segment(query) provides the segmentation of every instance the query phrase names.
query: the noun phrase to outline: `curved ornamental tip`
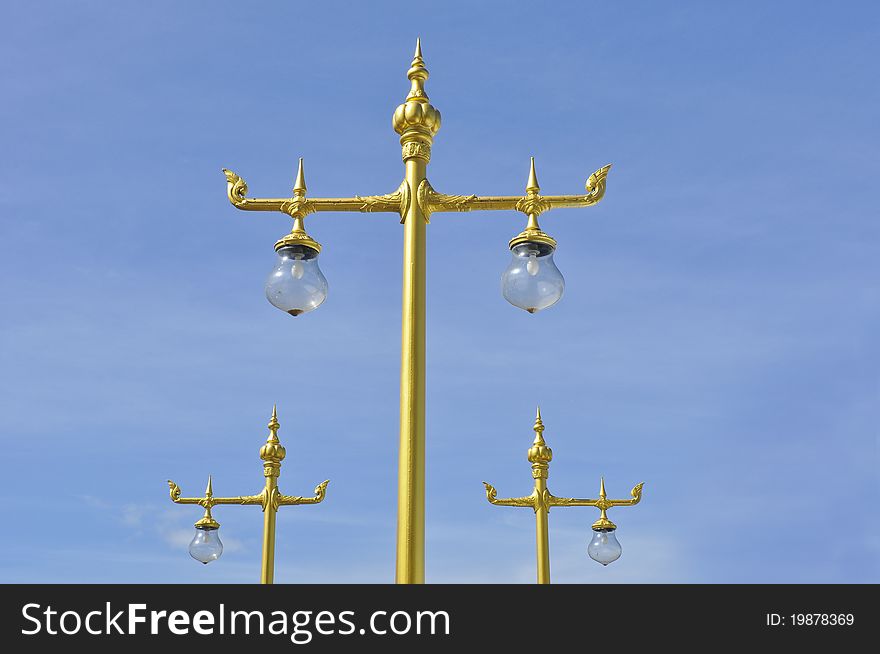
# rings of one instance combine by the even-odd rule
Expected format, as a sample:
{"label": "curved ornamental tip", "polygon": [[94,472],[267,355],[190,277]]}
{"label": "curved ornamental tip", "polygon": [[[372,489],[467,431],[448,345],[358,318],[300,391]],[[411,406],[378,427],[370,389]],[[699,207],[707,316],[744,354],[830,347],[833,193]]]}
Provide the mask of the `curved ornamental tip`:
{"label": "curved ornamental tip", "polygon": [[227,180],[227,191],[230,202],[237,207],[244,203],[248,188],[246,182],[233,171],[223,168],[222,170]]}
{"label": "curved ornamental tip", "polygon": [[490,484],[484,481],[483,484],[484,485],[487,499],[490,503],[495,503],[497,498],[497,492],[495,488]]}
{"label": "curved ornamental tip", "polygon": [[316,487],[314,492],[315,494],[315,503],[319,503],[323,501],[326,495],[326,489],[329,483],[329,480],[325,480]]}
{"label": "curved ornamental tip", "polygon": [[633,498],[633,505],[639,503],[641,499],[643,486],[644,486],[644,482],[640,482],[632,489],[631,494]]}
{"label": "curved ornamental tip", "polygon": [[585,185],[587,196],[594,203],[599,202],[605,194],[606,186],[606,178],[613,164],[609,164],[599,169],[590,175]]}
{"label": "curved ornamental tip", "polygon": [[171,480],[166,480],[169,486],[170,492],[170,497],[172,501],[176,503],[179,499],[181,494],[181,489],[176,483]]}

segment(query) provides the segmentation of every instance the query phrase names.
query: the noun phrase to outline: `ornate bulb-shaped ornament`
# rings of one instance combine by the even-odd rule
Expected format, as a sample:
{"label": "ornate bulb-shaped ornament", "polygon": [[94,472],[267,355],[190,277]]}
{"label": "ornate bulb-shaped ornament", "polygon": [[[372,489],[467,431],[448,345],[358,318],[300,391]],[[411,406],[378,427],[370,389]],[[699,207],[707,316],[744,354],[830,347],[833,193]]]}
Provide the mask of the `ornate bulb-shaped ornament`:
{"label": "ornate bulb-shaped ornament", "polygon": [[606,566],[619,558],[622,552],[622,548],[615,534],[616,529],[603,529],[593,529],[593,536],[588,546],[588,554],[594,560]]}
{"label": "ornate bulb-shaped ornament", "polygon": [[318,265],[318,251],[308,246],[293,244],[281,247],[277,250],[278,260],[276,266],[268,277],[265,289],[267,298],[274,306],[294,316],[314,310],[327,298],[328,284]]}
{"label": "ornate bulb-shaped ornament", "polygon": [[219,529],[215,527],[197,526],[195,531],[196,533],[189,546],[189,552],[192,557],[204,564],[208,564],[212,561],[216,560],[222,555],[223,547],[219,537]]}
{"label": "ornate bulb-shaped ornament", "polygon": [[502,275],[502,292],[508,302],[531,313],[539,311],[555,304],[562,296],[564,289],[564,278],[556,266],[553,259],[554,248],[544,243],[524,242],[511,247],[512,257],[511,262]]}

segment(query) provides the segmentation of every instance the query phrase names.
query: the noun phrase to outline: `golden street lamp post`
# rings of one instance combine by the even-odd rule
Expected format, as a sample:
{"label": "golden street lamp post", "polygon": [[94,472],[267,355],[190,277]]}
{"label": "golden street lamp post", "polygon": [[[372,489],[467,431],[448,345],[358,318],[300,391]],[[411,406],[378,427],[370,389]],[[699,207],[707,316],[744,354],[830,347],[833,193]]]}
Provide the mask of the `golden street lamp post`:
{"label": "golden street lamp post", "polygon": [[600,483],[599,499],[560,498],[552,495],[547,487],[552,450],[546,444],[543,438],[544,425],[538,408],[534,426],[535,438],[527,456],[532,465],[532,475],[534,479],[534,489],[531,495],[524,497],[498,499],[496,490],[491,484],[484,482],[487,499],[493,505],[531,508],[535,511],[536,522],[537,584],[550,584],[550,572],[548,518],[550,508],[560,506],[586,506],[601,509],[600,517],[592,526],[594,535],[588,547],[590,557],[606,566],[621,556],[621,548],[615,534],[616,525],[607,518],[607,509],[617,506],[632,506],[638,504],[641,499],[643,483],[639,483],[631,491],[632,499],[623,500],[607,499],[603,477]]}
{"label": "golden street lamp post", "polygon": [[295,317],[318,307],[327,296],[327,282],[316,263],[322,246],[305,231],[304,217],[317,212],[385,212],[399,215],[404,230],[399,465],[396,582],[401,583],[424,583],[425,443],[425,372],[426,230],[432,213],[483,210],[515,210],[527,215],[526,228],[508,243],[513,260],[502,276],[503,294],[509,302],[532,313],[553,305],[562,296],[564,281],[552,258],[557,242],[541,230],[537,217],[553,208],[586,207],[598,203],[604,195],[609,164],[588,177],[585,195],[541,196],[532,160],[525,196],[479,197],[475,195],[448,195],[436,192],[426,178],[434,134],[440,129],[441,114],[429,101],[424,86],[428,76],[418,41],[413,59],[407,74],[412,86],[404,102],[393,112],[392,127],[399,134],[406,176],[396,191],[385,195],[338,198],[308,198],[301,158],[291,198],[248,199],[246,182],[234,172],[224,169],[229,200],[237,209],[282,212],[293,218],[293,230],[274,245],[279,261],[266,283],[266,296],[272,304]]}
{"label": "golden street lamp post", "polygon": [[270,432],[266,442],[260,449],[260,457],[264,463],[265,488],[257,495],[230,497],[214,497],[210,476],[204,498],[181,498],[181,488],[169,479],[170,495],[172,501],[179,504],[197,504],[205,509],[204,516],[195,523],[196,534],[190,545],[190,555],[205,564],[220,557],[223,548],[218,536],[219,524],[212,516],[212,507],[222,504],[257,505],[262,508],[264,515],[261,576],[261,584],[272,584],[274,577],[274,561],[276,514],[280,506],[315,504],[323,501],[329,479],[316,486],[314,497],[289,496],[281,494],[277,481],[286,452],[276,435],[280,426],[275,407],[268,425]]}

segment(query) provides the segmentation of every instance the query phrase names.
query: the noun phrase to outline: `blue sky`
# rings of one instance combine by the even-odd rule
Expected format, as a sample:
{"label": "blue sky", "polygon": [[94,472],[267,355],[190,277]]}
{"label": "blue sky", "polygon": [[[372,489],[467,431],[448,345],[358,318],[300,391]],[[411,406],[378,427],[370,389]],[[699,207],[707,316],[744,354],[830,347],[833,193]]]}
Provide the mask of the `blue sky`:
{"label": "blue sky", "polygon": [[880,582],[878,395],[877,119],[878,9],[871,3],[848,3],[829,11],[817,3],[447,3],[411,18],[413,3],[9,3],[1,48],[0,187],[0,474],[0,582],[248,582],[258,580],[261,512],[253,508],[218,508],[226,550],[220,562],[199,566],[185,552],[199,510],[170,504],[165,479],[174,478],[187,494],[200,493],[210,472],[218,495],[257,493],[263,480],[258,451],[276,401],[287,457],[280,482],[285,493],[302,494],[331,478],[326,503],[279,513],[277,582],[385,582],[393,579],[398,424],[401,228],[393,214],[322,214],[308,219],[331,290],[324,307],[295,321],[272,307],[262,294],[275,240],[290,228],[285,215],[239,213],[227,203],[222,166],[244,175],[255,197],[288,193],[303,155],[310,196],[391,193],[403,175],[390,117],[409,89],[405,77],[416,36],[422,37],[431,101],[444,114],[428,173],[433,186],[446,194],[519,194],[534,154],[543,193],[578,193],[592,170],[612,161],[606,199],[594,209],[551,211],[541,225],[560,242],[556,260],[567,281],[564,300],[534,317],[507,305],[498,280],[509,259],[506,243],[525,223],[514,213],[435,214],[428,232],[427,582],[531,582],[534,578],[534,522],[530,511],[489,506],[480,482],[490,480],[503,496],[527,494],[532,481],[526,457],[535,405],[541,405],[554,458],[549,487],[560,496],[594,496],[604,474],[610,495],[624,497],[638,480],[646,483],[642,505],[612,512],[625,553],[606,569],[586,557],[594,509],[555,509],[549,518],[554,582]]}

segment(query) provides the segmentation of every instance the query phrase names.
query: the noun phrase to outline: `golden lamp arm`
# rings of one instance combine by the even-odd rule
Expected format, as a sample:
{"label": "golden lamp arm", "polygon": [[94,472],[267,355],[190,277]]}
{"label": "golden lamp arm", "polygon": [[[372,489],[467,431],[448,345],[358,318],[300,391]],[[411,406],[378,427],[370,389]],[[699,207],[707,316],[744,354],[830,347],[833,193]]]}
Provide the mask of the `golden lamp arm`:
{"label": "golden lamp arm", "polygon": [[317,504],[323,501],[325,497],[327,485],[329,484],[329,480],[325,480],[315,488],[315,497],[309,497],[280,495],[278,502],[279,505],[294,505]]}
{"label": "golden lamp arm", "polygon": [[641,502],[642,490],[644,483],[637,484],[631,491],[631,499],[607,499],[604,495],[604,482],[603,480],[602,489],[599,499],[562,498],[550,495],[550,506],[578,506],[595,507],[604,510],[617,506],[633,506]]}
{"label": "golden lamp arm", "polygon": [[483,482],[486,492],[487,499],[492,505],[507,506],[535,508],[535,498],[534,494],[526,497],[508,498],[498,499],[496,489],[490,483]]}
{"label": "golden lamp arm", "polygon": [[206,508],[210,508],[216,505],[228,504],[249,505],[262,505],[263,501],[263,494],[258,495],[231,497],[215,497],[209,491],[203,498],[195,498],[181,497],[181,489],[177,484],[170,480],[168,480],[170,492],[170,497],[173,502],[179,504],[192,504],[201,506]]}
{"label": "golden lamp arm", "polygon": [[400,214],[405,213],[409,201],[408,186],[405,181],[394,193],[376,196],[357,196],[350,198],[306,198],[304,189],[300,192],[296,190],[292,198],[246,198],[248,188],[245,180],[231,170],[223,169],[227,182],[227,196],[232,205],[241,210],[260,211],[279,211],[294,217],[302,217],[317,212],[388,212]]}

